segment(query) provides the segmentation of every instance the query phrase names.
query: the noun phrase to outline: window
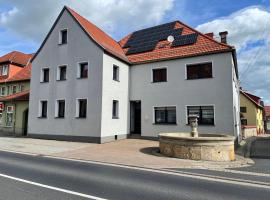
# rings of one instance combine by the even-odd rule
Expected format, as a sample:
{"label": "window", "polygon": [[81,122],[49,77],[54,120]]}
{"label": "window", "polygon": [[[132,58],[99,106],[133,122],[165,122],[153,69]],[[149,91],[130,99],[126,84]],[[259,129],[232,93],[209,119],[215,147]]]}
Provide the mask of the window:
{"label": "window", "polygon": [[187,70],[187,79],[197,79],[208,78],[212,78],[212,63],[204,63],[200,64],[196,64],[188,65],[186,66]]}
{"label": "window", "polygon": [[2,68],[2,75],[8,75],[8,65],[4,65]]}
{"label": "window", "polygon": [[49,68],[44,68],[43,70],[42,68],[41,82],[49,82]]}
{"label": "window", "polygon": [[118,81],[119,81],[119,67],[115,65],[113,65],[113,80]]}
{"label": "window", "polygon": [[83,62],[85,63],[79,63],[78,70],[78,76],[76,77],[81,78],[87,78],[88,76],[88,62]]}
{"label": "window", "polygon": [[47,103],[48,105],[47,101],[40,101],[39,116],[41,118],[47,118]]}
{"label": "window", "polygon": [[57,100],[56,107],[56,117],[59,118],[64,118],[65,116],[65,100]]}
{"label": "window", "polygon": [[156,107],[154,108],[155,120],[155,124],[176,124],[176,107],[172,107],[174,106],[170,107]]}
{"label": "window", "polygon": [[247,125],[247,119],[243,119],[242,117],[241,121],[241,125]]}
{"label": "window", "polygon": [[[198,124],[201,125],[214,125],[214,107],[212,106],[188,106],[187,109],[187,118],[190,115],[197,115],[199,117],[198,120]],[[188,119],[188,123],[189,125],[189,121]]]}
{"label": "window", "polygon": [[12,106],[7,106],[7,113],[6,122],[6,126],[11,127],[13,126],[13,117],[14,107]]}
{"label": "window", "polygon": [[66,71],[67,67],[65,66],[60,66],[58,67],[57,76],[57,80],[66,80]]}
{"label": "window", "polygon": [[247,112],[247,108],[245,107],[240,107],[240,112],[242,113],[246,113]]}
{"label": "window", "polygon": [[24,85],[20,85],[20,91],[24,91],[25,90],[25,86]]}
{"label": "window", "polygon": [[60,33],[60,41],[59,39],[60,44],[67,44],[67,38],[68,40],[67,36],[68,37],[67,33],[67,29],[63,29],[65,30],[61,30]]}
{"label": "window", "polygon": [[77,99],[76,108],[76,117],[81,118],[86,118],[87,114],[87,99]]}
{"label": "window", "polygon": [[153,76],[152,80],[153,79],[152,81],[155,82],[166,82],[167,80],[167,69],[165,68],[161,68],[163,69],[153,69],[152,72]]}
{"label": "window", "polygon": [[1,96],[4,96],[5,94],[6,87],[1,87]]}
{"label": "window", "polygon": [[118,117],[119,103],[117,100],[113,100],[112,113],[112,118],[117,119]]}
{"label": "window", "polygon": [[17,86],[15,85],[13,86],[12,87],[12,94],[15,94],[17,90]]}

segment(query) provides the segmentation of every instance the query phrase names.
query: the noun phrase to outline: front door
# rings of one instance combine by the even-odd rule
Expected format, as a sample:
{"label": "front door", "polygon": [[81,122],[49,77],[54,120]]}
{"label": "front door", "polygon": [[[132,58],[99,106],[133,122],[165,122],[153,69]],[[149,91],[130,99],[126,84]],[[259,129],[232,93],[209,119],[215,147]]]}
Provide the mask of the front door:
{"label": "front door", "polygon": [[139,101],[134,101],[132,102],[131,103],[131,133],[136,134],[141,134],[141,102]]}

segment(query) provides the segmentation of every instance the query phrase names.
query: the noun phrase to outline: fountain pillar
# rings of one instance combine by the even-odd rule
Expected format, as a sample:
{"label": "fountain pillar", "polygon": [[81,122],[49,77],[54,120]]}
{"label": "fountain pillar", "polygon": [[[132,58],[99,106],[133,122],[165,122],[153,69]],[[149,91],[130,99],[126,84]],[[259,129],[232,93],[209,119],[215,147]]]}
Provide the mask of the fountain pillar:
{"label": "fountain pillar", "polygon": [[200,136],[198,134],[198,118],[200,118],[196,115],[189,115],[189,121],[191,129],[191,133],[192,137],[198,138],[196,137]]}

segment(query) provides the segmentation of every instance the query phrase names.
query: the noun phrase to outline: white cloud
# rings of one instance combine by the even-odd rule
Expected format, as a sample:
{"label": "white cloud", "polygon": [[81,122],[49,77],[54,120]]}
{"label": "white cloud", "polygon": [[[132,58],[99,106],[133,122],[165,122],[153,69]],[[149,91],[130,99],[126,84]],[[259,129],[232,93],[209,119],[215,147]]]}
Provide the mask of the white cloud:
{"label": "white cloud", "polygon": [[260,7],[249,7],[242,10],[236,12],[226,17],[214,20],[210,22],[197,26],[197,29],[203,32],[214,32],[218,36],[218,32],[227,30],[229,32],[228,39],[231,45],[235,45],[238,50],[243,49],[250,43],[255,42],[259,40],[270,40],[268,36],[270,32],[270,15],[269,11]]}
{"label": "white cloud", "polygon": [[119,0],[93,1],[87,0],[73,1],[75,0],[45,0],[41,1],[31,0],[24,1],[12,0],[0,0],[4,3],[8,5],[11,9],[0,14],[0,26],[1,26],[10,31],[18,34],[23,38],[27,38],[39,42],[43,39],[59,13],[62,7],[65,5],[69,6],[111,34],[114,34],[123,27],[128,31],[147,26],[159,23],[163,18],[166,12],[173,7],[173,0],[129,0],[131,1]]}
{"label": "white cloud", "polygon": [[228,16],[211,21],[198,26],[197,29],[203,32],[213,32],[218,36],[218,32],[227,30],[229,32],[228,39],[229,43],[235,46],[238,52],[238,61],[239,65],[240,81],[243,88],[248,90],[263,98],[266,103],[270,105],[270,36],[270,12],[266,9],[256,6],[258,7],[249,7],[234,13]]}

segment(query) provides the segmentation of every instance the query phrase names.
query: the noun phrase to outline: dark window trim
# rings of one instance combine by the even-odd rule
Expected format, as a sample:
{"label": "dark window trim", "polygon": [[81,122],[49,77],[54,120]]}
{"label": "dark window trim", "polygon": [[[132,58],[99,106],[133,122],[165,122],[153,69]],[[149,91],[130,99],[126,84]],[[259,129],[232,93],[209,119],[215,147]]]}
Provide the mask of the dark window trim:
{"label": "dark window trim", "polygon": [[[50,68],[42,68],[42,78],[41,83],[49,83],[50,79]],[[46,82],[45,79],[45,71],[48,71],[48,79]]]}
{"label": "dark window trim", "polygon": [[[59,36],[62,37],[58,39],[60,39],[59,44],[60,45],[66,45],[68,42],[68,30],[66,27],[65,29],[61,29],[60,32]],[[62,35],[65,30],[66,34],[66,41],[67,42],[63,43],[63,35]]]}
{"label": "dark window trim", "polygon": [[[57,107],[58,105],[57,116],[54,118],[65,118],[66,106],[66,101],[64,99],[61,99],[57,100]],[[63,102],[64,104],[64,110],[62,111],[64,111],[62,116],[60,116],[60,102]]]}
{"label": "dark window trim", "polygon": [[[213,61],[208,61],[210,62],[202,62],[194,63],[186,64],[186,69],[185,67],[186,71],[186,80],[190,80],[203,79],[210,79],[214,78],[213,71]],[[204,77],[192,78],[188,78],[188,67],[191,66],[201,65],[206,64],[210,64],[211,62],[211,77]]]}
{"label": "dark window trim", "polygon": [[[243,113],[247,113],[247,107],[245,106],[240,106],[240,112]],[[243,109],[245,110],[242,110]]]}
{"label": "dark window trim", "polygon": [[[175,106],[155,106],[154,109],[154,123],[152,124],[159,125],[177,125],[177,107]],[[157,122],[156,119],[156,108],[165,108],[165,122]],[[175,108],[176,119],[175,122],[168,122],[168,108]]]}
{"label": "dark window trim", "polygon": [[[189,110],[188,108],[191,107],[199,107],[200,111],[199,115],[200,115],[198,119],[198,125],[203,126],[215,126],[215,106],[213,105],[189,105],[188,107],[187,105],[187,125],[190,125],[188,115],[189,117]],[[200,107],[213,107],[213,123],[202,123],[202,108]]]}
{"label": "dark window trim", "polygon": [[[86,119],[87,117],[87,111],[88,101],[85,97],[85,99],[81,98],[83,99],[77,99],[78,103],[78,116],[76,116],[76,118],[81,119]],[[80,113],[81,109],[81,101],[85,101],[86,102],[86,106],[85,113],[84,115],[81,115],[81,111]]]}
{"label": "dark window trim", "polygon": [[[56,78],[58,78],[57,81],[66,81],[67,79],[67,65],[62,65],[58,66],[58,69],[59,77]],[[63,79],[61,79],[61,68],[65,68],[66,72],[65,73],[65,78]]]}
{"label": "dark window trim", "polygon": [[115,119],[119,119],[119,101],[117,100],[113,100],[112,113],[112,118]]}
{"label": "dark window trim", "polygon": [[[161,83],[169,81],[168,80],[168,72],[167,67],[162,67],[158,68],[152,68],[152,83]],[[166,72],[166,79],[164,80],[159,81],[155,81],[154,75],[154,71],[160,70],[164,70],[165,68]]]}
{"label": "dark window trim", "polygon": [[[83,62],[79,62],[78,64],[79,68],[78,66],[79,73],[79,77],[78,75],[77,79],[87,79],[89,76],[89,62],[87,61]],[[83,64],[87,64],[87,76],[86,77],[82,77],[82,66]]]}
{"label": "dark window trim", "polygon": [[[48,101],[46,100],[40,100],[41,106],[41,114],[40,112],[41,116],[40,114],[39,118],[47,118],[48,114]],[[45,111],[43,105],[44,107],[43,103],[46,102],[46,111]],[[43,112],[44,110],[45,112]]]}
{"label": "dark window trim", "polygon": [[[119,80],[120,78],[119,79],[120,73],[120,67],[119,66],[114,64],[113,67],[113,80],[119,82],[121,81]],[[115,75],[115,71],[114,71],[116,68],[116,78]]]}

